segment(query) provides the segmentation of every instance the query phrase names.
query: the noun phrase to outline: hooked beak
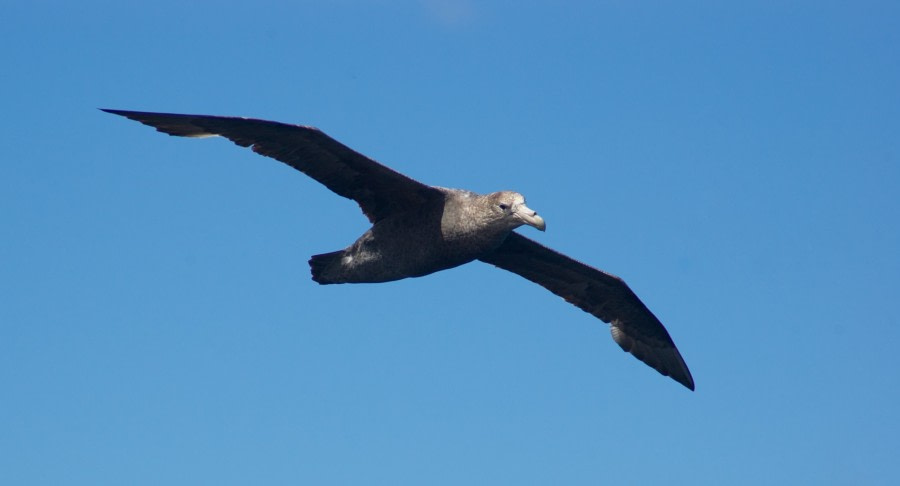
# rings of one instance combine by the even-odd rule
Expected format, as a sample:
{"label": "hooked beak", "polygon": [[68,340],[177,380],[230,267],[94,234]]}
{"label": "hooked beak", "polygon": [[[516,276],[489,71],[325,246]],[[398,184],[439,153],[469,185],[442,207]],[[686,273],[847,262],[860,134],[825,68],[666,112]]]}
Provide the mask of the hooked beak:
{"label": "hooked beak", "polygon": [[544,219],[535,212],[522,203],[516,209],[515,215],[524,223],[541,231],[546,231],[546,225]]}

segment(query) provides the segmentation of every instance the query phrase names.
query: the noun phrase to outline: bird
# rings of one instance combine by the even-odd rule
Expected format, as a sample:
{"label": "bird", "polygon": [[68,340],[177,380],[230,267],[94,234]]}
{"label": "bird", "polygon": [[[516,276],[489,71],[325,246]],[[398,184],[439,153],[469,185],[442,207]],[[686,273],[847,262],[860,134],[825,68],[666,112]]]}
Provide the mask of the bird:
{"label": "bird", "polygon": [[427,185],[391,169],[357,152],[313,127],[250,118],[146,112],[100,108],[105,112],[125,117],[173,136],[198,138],[220,136],[264,156],[278,160],[316,180],[338,195],[356,201],[372,226],[346,249],[311,256],[309,263],[312,279],[319,284],[378,283],[423,276],[478,260],[519,275],[543,287],[577,307],[609,324],[613,340],[624,350],[651,367],[693,391],[695,387],[691,373],[665,327],[622,279],[548,248],[514,230],[522,226],[529,226],[541,231],[547,230],[545,220],[528,206],[524,197],[515,191],[500,191],[487,194]]}

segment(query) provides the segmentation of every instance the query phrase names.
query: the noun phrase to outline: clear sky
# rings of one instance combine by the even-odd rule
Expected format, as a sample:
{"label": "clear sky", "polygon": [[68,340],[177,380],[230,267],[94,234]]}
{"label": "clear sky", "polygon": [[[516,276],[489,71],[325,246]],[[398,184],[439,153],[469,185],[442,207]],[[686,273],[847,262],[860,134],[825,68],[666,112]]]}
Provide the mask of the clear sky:
{"label": "clear sky", "polygon": [[[86,1],[3,2],[0,142],[0,483],[89,485],[236,484],[396,485],[521,484],[900,484],[900,310],[900,8],[896,2],[498,2],[469,0],[292,2]],[[297,171],[218,139],[180,140],[99,111],[98,107],[256,117],[317,126],[347,145],[425,183],[480,191],[516,189],[547,219],[547,233],[524,227],[521,233],[623,278],[668,327],[698,384],[693,393],[622,352],[611,340],[607,325],[518,276],[478,263],[429,276],[387,284],[318,286],[308,278],[307,258],[345,247],[368,227],[358,208]]]}

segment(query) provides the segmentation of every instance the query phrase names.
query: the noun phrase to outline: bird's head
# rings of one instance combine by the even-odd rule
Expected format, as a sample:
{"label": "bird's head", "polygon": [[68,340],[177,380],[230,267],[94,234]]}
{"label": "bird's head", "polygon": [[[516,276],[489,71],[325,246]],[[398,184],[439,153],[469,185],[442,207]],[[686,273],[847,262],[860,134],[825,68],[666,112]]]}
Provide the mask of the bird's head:
{"label": "bird's head", "polygon": [[526,205],[524,196],[516,192],[510,191],[500,191],[488,195],[488,199],[492,212],[497,219],[506,222],[511,229],[524,225],[529,225],[541,231],[545,231],[546,227],[545,221],[534,211]]}

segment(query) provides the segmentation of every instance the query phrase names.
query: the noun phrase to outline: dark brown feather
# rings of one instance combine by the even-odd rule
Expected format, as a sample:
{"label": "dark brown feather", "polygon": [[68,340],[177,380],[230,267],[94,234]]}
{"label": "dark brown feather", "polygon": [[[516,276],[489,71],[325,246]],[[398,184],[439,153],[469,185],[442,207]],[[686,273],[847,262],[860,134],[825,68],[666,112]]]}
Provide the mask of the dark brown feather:
{"label": "dark brown feather", "polygon": [[694,391],[694,383],[689,370],[664,326],[620,278],[584,264],[513,232],[498,249],[479,259],[485,262],[517,274],[544,287],[574,305],[610,324],[613,337],[623,350],[627,351],[662,374],[670,377]]}
{"label": "dark brown feather", "polygon": [[156,113],[102,109],[107,112],[125,117],[153,127],[159,131],[170,135],[188,137],[222,136],[243,147],[251,147],[255,152],[278,160],[308,175],[339,195],[356,201],[371,223],[377,222],[393,212],[419,206],[431,198],[441,197],[440,193],[434,189],[399,173],[347,147],[316,128],[248,118]]}

